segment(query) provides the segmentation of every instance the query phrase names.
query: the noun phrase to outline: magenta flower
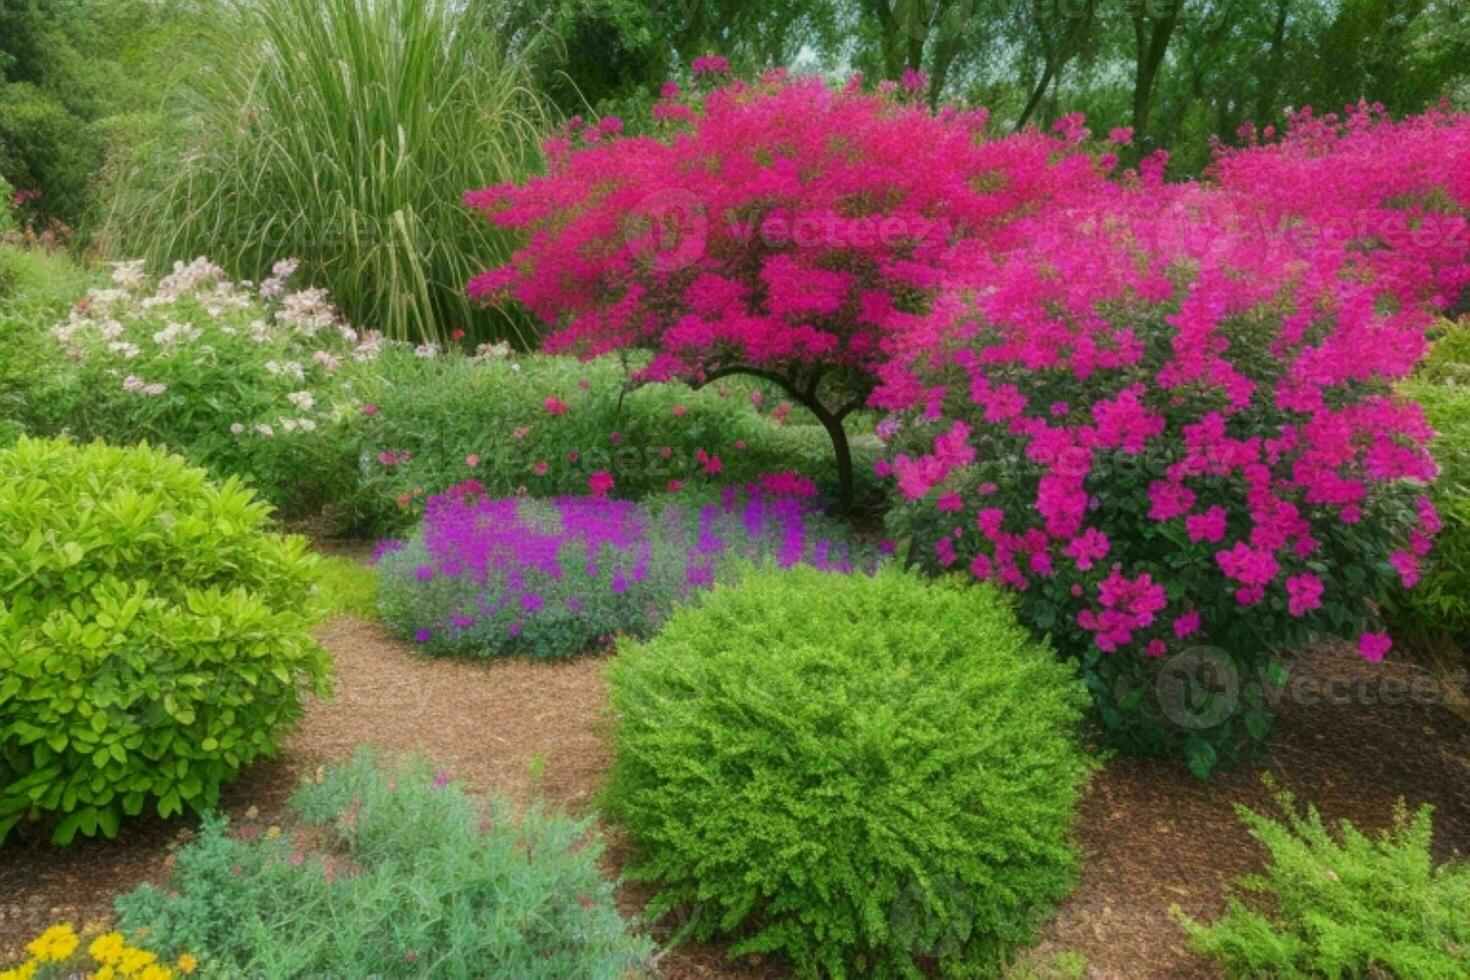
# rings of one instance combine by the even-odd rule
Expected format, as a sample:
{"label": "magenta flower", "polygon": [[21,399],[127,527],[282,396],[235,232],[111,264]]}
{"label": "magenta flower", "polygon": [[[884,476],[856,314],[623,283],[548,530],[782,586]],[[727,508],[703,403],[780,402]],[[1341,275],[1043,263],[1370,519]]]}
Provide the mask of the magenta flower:
{"label": "magenta flower", "polygon": [[544,400],[543,405],[546,412],[554,416],[560,416],[566,414],[569,410],[569,404],[557,397],[553,396],[549,396]]}
{"label": "magenta flower", "polygon": [[1290,614],[1295,617],[1300,617],[1311,611],[1322,607],[1321,599],[1324,589],[1321,579],[1313,573],[1308,572],[1289,577],[1286,581],[1286,587],[1289,599],[1288,608]]}
{"label": "magenta flower", "polygon": [[1359,637],[1358,650],[1364,659],[1371,662],[1379,662],[1391,649],[1393,644],[1390,636],[1385,632],[1365,632]]}
{"label": "magenta flower", "polygon": [[615,480],[611,473],[605,470],[599,470],[590,475],[588,479],[588,489],[595,497],[604,497],[614,488]]}

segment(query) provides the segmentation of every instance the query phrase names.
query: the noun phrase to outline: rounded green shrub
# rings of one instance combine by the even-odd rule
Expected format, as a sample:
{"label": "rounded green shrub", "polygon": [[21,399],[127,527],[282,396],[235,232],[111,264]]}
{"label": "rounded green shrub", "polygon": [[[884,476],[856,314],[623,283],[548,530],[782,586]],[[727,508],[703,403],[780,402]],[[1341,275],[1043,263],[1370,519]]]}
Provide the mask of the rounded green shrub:
{"label": "rounded green shrub", "polygon": [[257,757],[273,753],[284,731],[300,718],[306,691],[325,695],[330,662],[311,637],[314,562],[303,539],[266,533],[270,509],[234,480],[213,486],[199,469],[148,445],[126,448],[24,439],[0,452],[0,840],[22,820],[54,822],[53,840],[68,843],[76,833],[115,835],[121,819],[153,806],[161,816],[215,806],[221,786]]}
{"label": "rounded green shrub", "polygon": [[687,915],[686,934],[734,939],[732,954],[784,954],[802,973],[841,976],[917,976],[930,966],[960,976],[995,972],[1073,885],[1075,857],[1069,836],[1078,797],[1091,766],[1076,737],[1087,695],[1069,669],[1031,640],[995,591],[948,582],[929,583],[895,570],[845,577],[808,569],[751,571],[734,587],[717,588],[700,604],[678,610],[655,639],[623,645],[609,669],[617,751],[607,794],[610,811],[627,825],[636,856],[630,874],[661,886],[648,912]]}

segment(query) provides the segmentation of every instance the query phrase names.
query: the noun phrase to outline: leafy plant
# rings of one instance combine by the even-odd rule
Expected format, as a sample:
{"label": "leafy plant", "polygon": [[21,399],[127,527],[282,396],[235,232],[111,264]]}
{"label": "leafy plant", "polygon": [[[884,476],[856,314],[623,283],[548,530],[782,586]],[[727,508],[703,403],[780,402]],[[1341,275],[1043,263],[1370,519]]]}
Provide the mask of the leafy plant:
{"label": "leafy plant", "polygon": [[617,635],[647,636],[664,620],[675,603],[713,585],[720,570],[733,558],[776,561],[785,568],[804,561],[824,569],[847,572],[872,562],[867,550],[853,547],[799,495],[815,493],[811,482],[787,473],[744,491],[727,487],[718,500],[701,505],[672,496],[663,506],[648,508],[603,497],[562,497],[550,502],[529,498],[489,498],[480,484],[470,481],[430,500],[422,529],[411,541],[382,544],[380,607],[387,626],[432,654],[574,656]]}
{"label": "leafy plant", "polygon": [[271,0],[237,6],[209,22],[217,54],[193,86],[201,104],[182,147],[167,137],[157,152],[142,155],[136,174],[120,173],[105,230],[117,254],[144,256],[157,267],[181,255],[210,254],[240,277],[263,278],[279,254],[299,255],[311,280],[326,286],[354,323],[373,324],[395,339],[444,341],[459,327],[479,336],[517,336],[523,324],[476,310],[462,292],[479,262],[509,256],[507,238],[472,221],[457,201],[465,188],[523,176],[538,164],[542,111],[522,66],[479,20],[485,4],[433,0]]}
{"label": "leafy plant", "polygon": [[1231,895],[1226,914],[1209,926],[1176,913],[1199,951],[1219,961],[1232,976],[1322,976],[1331,978],[1388,975],[1403,977],[1453,977],[1470,973],[1470,867],[1462,862],[1433,866],[1431,808],[1426,805],[1411,816],[1401,800],[1394,810],[1392,826],[1376,837],[1369,837],[1344,819],[1334,835],[1311,805],[1300,815],[1290,794],[1282,792],[1277,799],[1284,818],[1279,821],[1240,806],[1236,812],[1270,854],[1266,873],[1241,878],[1238,889],[1253,900]]}
{"label": "leafy plant", "polygon": [[475,801],[447,774],[420,757],[387,762],[363,749],[349,764],[330,767],[293,797],[291,823],[266,829],[250,821],[232,831],[224,817],[206,816],[199,839],[178,852],[169,891],[146,885],[116,901],[122,929],[128,936],[146,932],[151,946],[169,953],[193,949],[205,975],[282,976],[329,975],[502,976],[604,980],[628,975],[650,956],[650,943],[629,933],[612,900],[613,888],[597,872],[601,849],[591,820],[575,821],[535,806],[520,814],[507,800]]}
{"label": "leafy plant", "polygon": [[609,667],[616,750],[607,796],[610,812],[626,825],[637,856],[631,877],[659,883],[649,914],[678,913],[682,935],[732,938],[731,954],[778,953],[806,975],[920,977],[929,963],[948,975],[995,973],[1072,886],[1076,858],[1069,837],[1077,799],[1091,765],[1075,739],[1086,696],[1070,670],[1031,640],[997,592],[952,581],[932,583],[892,569],[869,576],[836,576],[809,568],[755,571],[675,612],[658,635],[646,643],[624,642]]}
{"label": "leafy plant", "polygon": [[56,382],[68,372],[61,352],[47,331],[99,277],[94,270],[82,266],[64,252],[49,252],[0,241],[0,347],[6,355],[0,362],[0,420],[8,420],[15,428],[40,434],[51,430],[57,409]]}
{"label": "leafy plant", "polygon": [[330,662],[311,637],[313,620],[305,607],[315,565],[304,540],[266,533],[270,510],[233,479],[217,487],[181,459],[145,445],[130,449],[23,439],[0,456],[0,659],[0,840],[22,820],[54,822],[52,840],[65,844],[77,834],[115,836],[122,820],[152,806],[162,817],[215,806],[221,787],[257,757],[274,754],[282,735],[300,718],[306,693],[326,694]]}

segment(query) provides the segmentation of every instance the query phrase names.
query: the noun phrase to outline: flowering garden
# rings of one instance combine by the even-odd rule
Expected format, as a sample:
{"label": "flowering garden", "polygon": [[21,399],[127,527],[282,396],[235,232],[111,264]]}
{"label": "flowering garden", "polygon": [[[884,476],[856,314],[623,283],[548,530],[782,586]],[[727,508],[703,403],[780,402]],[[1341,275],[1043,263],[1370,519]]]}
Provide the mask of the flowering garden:
{"label": "flowering garden", "polygon": [[[176,207],[167,255],[117,234],[69,251],[32,220],[38,190],[0,186],[0,913],[0,978],[235,976],[1462,976],[1470,974],[1470,264],[1470,118],[1449,101],[1397,115],[1368,100],[1215,139],[1203,171],[1184,176],[1126,125],[1095,132],[1080,112],[1010,128],[982,108],[945,104],[913,65],[887,82],[735,67],[704,53],[628,115],[515,116],[531,142],[473,175],[434,152],[390,233],[346,229],[269,256],[269,203],[232,188],[217,145],[187,159],[204,200],[135,176],[116,200]],[[268,29],[373,30],[371,4],[271,2]],[[289,160],[262,149],[252,196],[276,186],[281,214],[309,214]],[[281,140],[289,98],[217,138]],[[406,169],[326,174],[320,180],[394,188]],[[448,96],[421,123],[438,140],[454,132]],[[392,77],[433,88],[434,59]],[[342,101],[338,114],[366,121],[378,107]],[[438,222],[468,230],[437,254]],[[362,207],[343,191],[321,219]],[[249,199],[252,215],[209,211]]]}

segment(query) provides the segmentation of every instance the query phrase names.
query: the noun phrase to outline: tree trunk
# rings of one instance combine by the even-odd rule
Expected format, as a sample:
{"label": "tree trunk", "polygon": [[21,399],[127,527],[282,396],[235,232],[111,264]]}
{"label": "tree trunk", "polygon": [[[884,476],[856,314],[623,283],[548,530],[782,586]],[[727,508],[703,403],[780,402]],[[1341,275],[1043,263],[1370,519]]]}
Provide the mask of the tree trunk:
{"label": "tree trunk", "polygon": [[1168,10],[1155,19],[1150,17],[1146,11],[1135,14],[1133,18],[1136,50],[1135,84],[1132,111],[1132,123],[1136,145],[1143,151],[1142,142],[1147,131],[1156,81],[1179,17],[1182,0],[1174,0]]}
{"label": "tree trunk", "polygon": [[851,410],[863,403],[860,399],[834,411],[823,404],[816,394],[816,384],[813,380],[804,391],[799,380],[763,369],[744,365],[730,365],[707,373],[702,380],[691,384],[697,389],[721,378],[737,374],[742,374],[767,380],[779,386],[791,399],[811,412],[823,426],[832,444],[837,471],[839,489],[837,511],[851,512],[855,497],[855,478],[850,444],[844,425],[844,419]]}

